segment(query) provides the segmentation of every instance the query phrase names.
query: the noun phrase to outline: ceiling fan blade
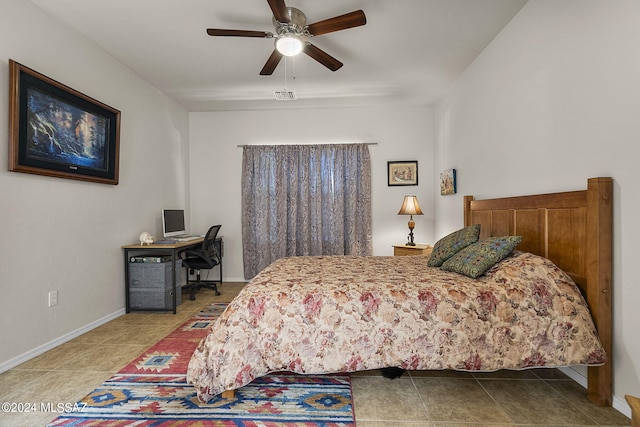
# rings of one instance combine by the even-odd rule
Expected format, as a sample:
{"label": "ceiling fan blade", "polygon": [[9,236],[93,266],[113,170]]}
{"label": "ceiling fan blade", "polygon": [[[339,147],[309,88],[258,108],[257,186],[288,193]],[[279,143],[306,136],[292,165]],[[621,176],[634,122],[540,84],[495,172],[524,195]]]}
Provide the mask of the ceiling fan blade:
{"label": "ceiling fan blade", "polygon": [[211,29],[207,29],[207,34],[211,36],[224,36],[245,37],[268,38],[273,37],[273,33],[261,31],[241,30],[219,29],[213,29],[209,28]]}
{"label": "ceiling fan blade", "polygon": [[349,13],[325,20],[317,22],[308,26],[308,30],[310,34],[315,36],[319,35],[351,28],[361,26],[366,24],[366,16],[362,10],[359,10]]}
{"label": "ceiling fan blade", "polygon": [[272,75],[272,74],[279,63],[283,55],[276,49],[274,50],[268,59],[262,70],[260,71],[260,75]]}
{"label": "ceiling fan blade", "polygon": [[286,6],[284,0],[267,0],[270,7],[272,11],[273,15],[278,22],[284,23],[288,23],[289,19]]}
{"label": "ceiling fan blade", "polygon": [[319,62],[332,71],[335,71],[341,68],[344,64],[339,61],[322,50],[313,45],[309,43],[304,47],[304,53]]}

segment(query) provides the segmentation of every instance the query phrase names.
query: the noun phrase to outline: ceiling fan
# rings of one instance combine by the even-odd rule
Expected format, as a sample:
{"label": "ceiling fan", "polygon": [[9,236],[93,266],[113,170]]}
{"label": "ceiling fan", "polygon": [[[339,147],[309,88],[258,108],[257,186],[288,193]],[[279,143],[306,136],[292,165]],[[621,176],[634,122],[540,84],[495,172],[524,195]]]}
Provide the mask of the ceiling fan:
{"label": "ceiling fan", "polygon": [[296,8],[286,6],[284,0],[267,0],[273,14],[273,24],[275,28],[275,34],[271,32],[244,30],[216,29],[207,29],[207,33],[211,36],[225,36],[267,38],[275,38],[275,49],[260,72],[260,75],[271,75],[279,63],[283,56],[294,56],[302,52],[319,62],[330,70],[335,71],[342,67],[343,63],[309,42],[311,37],[360,26],[366,25],[366,17],[363,11],[359,10],[331,18],[308,25],[306,25],[306,17],[303,12]]}

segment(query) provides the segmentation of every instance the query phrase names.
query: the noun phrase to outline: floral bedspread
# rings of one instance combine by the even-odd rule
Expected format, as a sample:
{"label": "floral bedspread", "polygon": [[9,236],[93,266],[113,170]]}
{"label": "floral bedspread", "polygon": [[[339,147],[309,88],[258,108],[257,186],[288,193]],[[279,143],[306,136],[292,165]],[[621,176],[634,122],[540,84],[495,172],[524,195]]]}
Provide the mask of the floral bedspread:
{"label": "floral bedspread", "polygon": [[599,341],[588,309],[577,287],[567,275],[547,259],[523,252],[515,252],[478,279],[427,267],[427,256],[383,257],[291,257],[276,261],[251,280],[231,303],[192,355],[186,379],[194,384],[200,400],[207,401],[223,391],[238,388],[265,374],[276,371],[290,371],[310,374],[359,371],[394,366],[412,370],[436,370],[447,369],[477,371],[530,368],[538,366],[601,365],[606,361],[606,355]]}

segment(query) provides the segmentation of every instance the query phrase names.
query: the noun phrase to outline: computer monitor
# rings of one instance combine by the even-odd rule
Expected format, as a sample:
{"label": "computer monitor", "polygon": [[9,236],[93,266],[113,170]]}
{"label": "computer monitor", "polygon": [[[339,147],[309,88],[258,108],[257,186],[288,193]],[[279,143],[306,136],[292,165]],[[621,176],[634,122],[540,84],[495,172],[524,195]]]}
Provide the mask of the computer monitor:
{"label": "computer monitor", "polygon": [[162,209],[162,214],[163,236],[166,238],[186,234],[186,231],[184,215],[184,210],[178,209]]}

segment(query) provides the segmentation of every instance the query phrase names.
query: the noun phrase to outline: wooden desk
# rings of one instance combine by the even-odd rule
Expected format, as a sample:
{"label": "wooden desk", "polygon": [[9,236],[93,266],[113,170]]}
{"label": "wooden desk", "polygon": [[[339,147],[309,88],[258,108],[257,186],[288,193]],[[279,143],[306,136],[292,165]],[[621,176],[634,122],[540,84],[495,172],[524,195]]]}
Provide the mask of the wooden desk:
{"label": "wooden desk", "polygon": [[[204,241],[202,237],[197,239],[185,242],[165,243],[160,244],[156,243],[149,245],[134,244],[122,246],[124,252],[125,274],[125,284],[126,312],[130,313],[130,296],[129,288],[130,284],[129,279],[129,265],[130,257],[137,253],[144,253],[156,255],[171,255],[172,268],[173,304],[173,313],[176,314],[176,303],[177,291],[176,287],[177,279],[176,262],[178,258],[178,252],[185,249],[199,246]],[[144,309],[147,311],[167,311],[167,309]],[[220,242],[222,246],[222,239],[220,237],[216,239],[216,243]],[[220,249],[220,256],[222,259],[222,252]]]}
{"label": "wooden desk", "polygon": [[416,244],[415,246],[403,245],[393,245],[394,251],[394,256],[405,256],[426,255],[430,255],[433,249],[431,245],[427,244]]}

